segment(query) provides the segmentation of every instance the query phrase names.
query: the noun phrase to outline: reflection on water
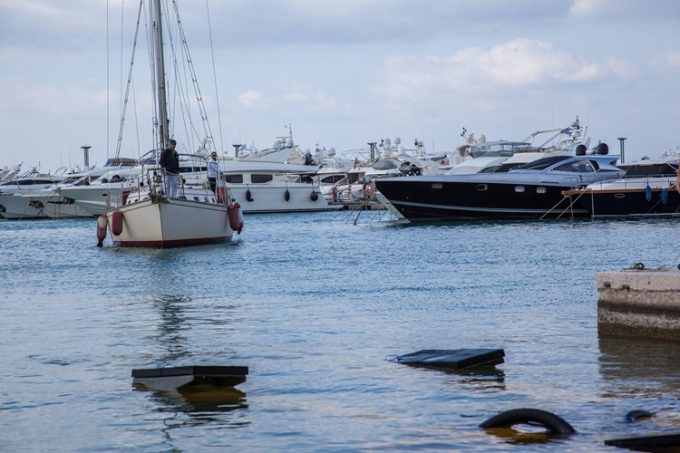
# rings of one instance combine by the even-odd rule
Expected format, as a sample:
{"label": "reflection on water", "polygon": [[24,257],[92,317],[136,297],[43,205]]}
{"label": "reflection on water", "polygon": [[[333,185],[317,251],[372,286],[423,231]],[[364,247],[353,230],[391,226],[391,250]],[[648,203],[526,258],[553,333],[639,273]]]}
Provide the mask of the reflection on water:
{"label": "reflection on water", "polygon": [[[213,412],[227,412],[248,407],[245,393],[233,387],[226,387],[202,386],[190,386],[173,391],[151,391],[152,400],[161,404],[160,411],[166,412],[172,412],[177,411],[189,414],[199,413],[203,414]],[[147,391],[140,388],[141,391]]]}
{"label": "reflection on water", "polygon": [[497,437],[509,444],[521,445],[536,444],[547,444],[556,437],[551,435],[542,427],[535,427],[531,425],[517,425],[517,427],[504,427],[488,428],[483,431],[489,434]]}
{"label": "reflection on water", "polygon": [[160,321],[158,324],[158,333],[152,337],[157,341],[164,350],[164,355],[156,359],[161,363],[168,364],[172,364],[177,360],[186,357],[190,355],[187,349],[187,339],[182,332],[190,327],[185,325],[184,326],[186,317],[184,313],[184,305],[192,300],[188,297],[171,295],[163,295],[146,298],[151,301],[160,314]]}
{"label": "reflection on water", "polygon": [[623,395],[651,397],[670,397],[680,395],[680,346],[677,342],[621,337],[599,337],[599,344],[600,351],[599,364],[600,373],[604,382],[603,396],[619,397]]}
{"label": "reflection on water", "polygon": [[450,374],[456,374],[458,377],[457,382],[471,387],[478,390],[489,390],[493,391],[506,390],[505,379],[505,374],[503,370],[499,370],[493,365],[481,366],[475,367],[465,370],[461,370],[457,372],[447,372]]}

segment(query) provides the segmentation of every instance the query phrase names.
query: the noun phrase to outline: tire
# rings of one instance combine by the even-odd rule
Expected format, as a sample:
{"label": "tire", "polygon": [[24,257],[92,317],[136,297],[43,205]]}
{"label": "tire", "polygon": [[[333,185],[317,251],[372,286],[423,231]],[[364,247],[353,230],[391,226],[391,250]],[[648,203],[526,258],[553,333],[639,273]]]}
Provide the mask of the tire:
{"label": "tire", "polygon": [[479,426],[482,428],[510,427],[516,424],[530,423],[537,423],[547,428],[552,435],[568,435],[576,432],[570,424],[560,417],[549,412],[538,409],[521,408],[506,411],[488,419]]}

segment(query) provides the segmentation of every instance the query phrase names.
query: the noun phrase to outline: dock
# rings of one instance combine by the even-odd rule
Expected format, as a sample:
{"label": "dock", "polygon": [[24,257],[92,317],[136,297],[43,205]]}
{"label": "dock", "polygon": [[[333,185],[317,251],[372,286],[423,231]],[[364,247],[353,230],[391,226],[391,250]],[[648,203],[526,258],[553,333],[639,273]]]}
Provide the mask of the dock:
{"label": "dock", "polygon": [[601,335],[642,337],[680,341],[680,271],[676,269],[665,269],[647,270],[642,263],[637,263],[631,268],[616,272],[600,272],[595,275],[598,294],[598,330]]}

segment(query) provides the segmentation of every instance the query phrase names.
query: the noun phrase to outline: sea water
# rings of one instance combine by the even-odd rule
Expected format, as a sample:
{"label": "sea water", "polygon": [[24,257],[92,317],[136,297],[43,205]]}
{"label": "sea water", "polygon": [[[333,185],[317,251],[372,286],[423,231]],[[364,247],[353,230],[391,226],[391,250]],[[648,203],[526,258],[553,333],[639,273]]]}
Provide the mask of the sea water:
{"label": "sea water", "polygon": [[[275,451],[516,450],[516,437],[482,431],[477,425],[503,410],[525,407],[544,409],[565,418],[577,431],[576,435],[521,447],[528,450],[605,450],[604,439],[680,431],[680,347],[674,343],[598,337],[594,272],[618,270],[639,261],[649,267],[676,266],[680,260],[675,240],[680,222],[667,220],[470,223],[402,225],[370,213],[327,213],[247,216],[244,233],[229,244],[164,250],[115,248],[109,242],[97,249],[94,220],[0,221],[0,451],[188,450]],[[131,369],[200,364],[248,366],[247,381],[222,399],[197,401],[179,396],[134,388]],[[507,360],[493,369],[454,373],[399,365],[389,359],[420,349],[504,348]],[[626,424],[624,415],[635,408],[655,412],[653,419]]]}

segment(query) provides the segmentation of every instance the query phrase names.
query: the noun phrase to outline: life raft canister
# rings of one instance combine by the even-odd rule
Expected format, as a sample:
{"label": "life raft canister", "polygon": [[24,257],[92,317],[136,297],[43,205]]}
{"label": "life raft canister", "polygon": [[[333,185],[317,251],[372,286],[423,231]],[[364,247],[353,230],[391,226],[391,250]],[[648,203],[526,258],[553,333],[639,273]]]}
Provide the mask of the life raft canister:
{"label": "life raft canister", "polygon": [[97,247],[103,247],[103,242],[106,237],[108,220],[106,214],[102,214],[98,216],[97,220],[96,235],[98,240]]}
{"label": "life raft canister", "polygon": [[115,210],[111,216],[111,231],[113,235],[117,236],[121,234],[123,230],[123,213],[119,210]]}
{"label": "life raft canister", "polygon": [[228,208],[228,213],[229,223],[232,230],[240,234],[243,228],[244,224],[243,217],[240,205],[238,202],[233,202]]}

